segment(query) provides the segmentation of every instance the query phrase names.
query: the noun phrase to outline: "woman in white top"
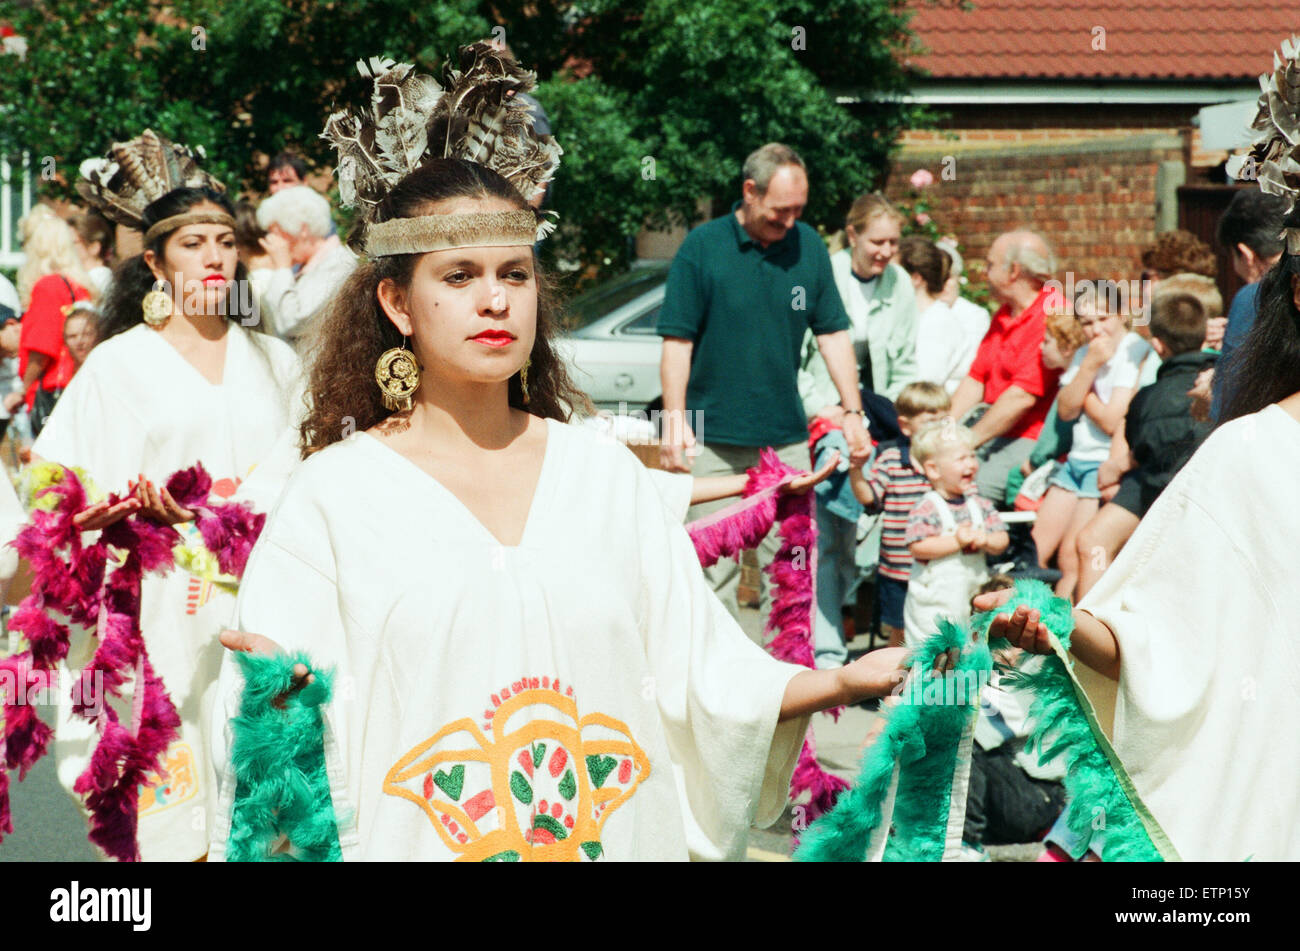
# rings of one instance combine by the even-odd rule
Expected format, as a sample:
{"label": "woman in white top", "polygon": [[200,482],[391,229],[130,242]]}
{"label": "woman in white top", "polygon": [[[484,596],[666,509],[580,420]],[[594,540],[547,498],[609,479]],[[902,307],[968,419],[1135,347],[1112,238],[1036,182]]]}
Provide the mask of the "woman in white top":
{"label": "woman in white top", "polygon": [[[232,209],[224,193],[206,185],[177,187],[145,204],[134,224],[145,232],[144,252],[120,264],[104,306],[103,337],[73,378],[33,447],[33,458],[83,469],[102,492],[132,493],[124,502],[92,505],[78,517],[85,530],[98,530],[139,511],[189,534],[192,515],[174,502],[163,487],[170,474],[201,462],[212,477],[214,501],[231,496],[297,417],[301,391],[300,366],[290,347],[271,337],[244,329],[235,287],[246,276],[235,252]],[[233,609],[233,597],[211,582],[178,569],[144,577],[141,595],[140,627],[152,663],[182,718],[179,735],[162,757],[168,775],[140,788],[138,843],[143,860],[196,860],[207,852],[206,824],[215,784],[205,730],[222,655],[215,639]],[[60,780],[70,791],[85,767],[98,738],[96,726],[72,714],[70,697],[61,690],[55,749]],[[89,662],[98,644],[93,632],[75,629],[60,684]],[[164,306],[145,323],[143,299],[154,287],[168,288],[154,300]],[[113,178],[105,196],[121,183]]]}
{"label": "woman in white top", "polygon": [[946,238],[936,242],[949,258],[951,263],[948,279],[939,298],[950,307],[961,324],[963,332],[963,343],[961,348],[960,371],[963,375],[967,373],[977,354],[979,346],[991,325],[991,317],[988,311],[960,294],[963,279],[964,262],[953,240]]}
{"label": "woman in white top", "polygon": [[[856,199],[849,211],[844,232],[848,245],[830,255],[833,275],[851,323],[850,333],[860,368],[870,368],[871,389],[893,401],[906,384],[916,379],[915,337],[917,310],[912,284],[906,272],[894,262],[897,256],[903,216],[880,194],[865,194]],[[807,333],[803,342],[799,380],[800,393],[809,416],[823,415],[833,419],[839,398],[811,333]]]}
{"label": "woman in white top", "polygon": [[942,386],[951,395],[965,375],[970,363],[963,367],[965,336],[963,325],[948,304],[940,298],[949,276],[950,258],[931,240],[918,236],[910,236],[901,241],[899,248],[899,263],[909,274],[916,298],[917,317],[915,350],[917,379]]}
{"label": "woman in white top", "polygon": [[[335,669],[333,699],[324,703],[324,749],[337,834],[336,858],[370,860],[478,860],[739,858],[751,821],[770,822],[780,814],[811,711],[881,691],[897,671],[902,652],[879,652],[839,670],[811,671],[776,662],[748,639],[708,586],[687,534],[627,447],[564,420],[582,402],[554,350],[555,310],[532,253],[538,218],[526,201],[551,175],[540,159],[540,183],[516,167],[514,182],[484,165],[440,153],[446,130],[435,125],[428,138],[440,147],[395,181],[357,176],[357,200],[371,206],[358,236],[368,256],[324,315],[310,376],[311,408],[302,428],[307,457],[291,479],[248,564],[238,602],[239,631],[222,636],[231,649],[305,653],[315,669]],[[265,857],[270,841],[246,847],[255,824],[238,794],[249,787],[227,770],[212,856]],[[489,76],[518,76],[514,62],[480,43],[460,55],[494,64]],[[234,716],[242,675],[230,661],[223,672]],[[239,747],[239,724],[218,731]],[[507,114],[499,121],[509,129],[528,119]]]}

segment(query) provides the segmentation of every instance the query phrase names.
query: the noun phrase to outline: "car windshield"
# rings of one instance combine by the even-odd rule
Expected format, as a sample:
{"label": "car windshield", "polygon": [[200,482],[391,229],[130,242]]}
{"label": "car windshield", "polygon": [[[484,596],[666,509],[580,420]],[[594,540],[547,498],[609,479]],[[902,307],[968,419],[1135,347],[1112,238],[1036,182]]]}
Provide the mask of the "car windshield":
{"label": "car windshield", "polygon": [[579,329],[612,312],[666,281],[668,264],[645,267],[638,267],[599,285],[575,297],[567,306],[565,325],[571,330]]}

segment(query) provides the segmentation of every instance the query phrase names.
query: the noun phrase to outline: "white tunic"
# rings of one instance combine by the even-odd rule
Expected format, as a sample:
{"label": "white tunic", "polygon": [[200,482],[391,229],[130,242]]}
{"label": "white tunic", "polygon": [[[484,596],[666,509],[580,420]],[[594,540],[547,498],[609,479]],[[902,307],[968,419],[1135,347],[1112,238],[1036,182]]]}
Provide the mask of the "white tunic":
{"label": "white tunic", "polygon": [[1113,744],[1142,797],[1185,861],[1300,860],[1300,565],[1294,553],[1300,518],[1294,503],[1295,472],[1300,471],[1300,422],[1276,405],[1220,427],[1205,443],[1161,495],[1110,568],[1078,606],[1112,627],[1120,645],[1120,671]]}
{"label": "white tunic", "polygon": [[[239,595],[238,625],[337,670],[333,699],[326,709],[326,750],[344,860],[513,859],[736,859],[743,856],[750,822],[772,823],[782,812],[808,718],[777,723],[785,687],[801,668],[775,661],[750,641],[710,590],[684,528],[660,497],[647,471],[625,447],[586,428],[548,421],[547,449],[520,545],[502,546],[447,488],[375,437],[360,433],[307,459],[290,480],[247,567]],[[224,858],[234,781],[227,771],[210,856]],[[221,676],[229,714],[238,710],[239,672],[229,660]]]}
{"label": "white tunic", "polygon": [[[265,334],[253,335],[231,322],[222,384],[211,384],[158,333],[142,324],[96,346],[70,383],[32,450],[39,458],[85,469],[102,491],[123,493],[140,472],[160,487],[173,472],[201,462],[213,479],[213,498],[229,498],[299,413],[300,365],[290,346]],[[178,568],[166,575],[147,575],[142,587],[141,626],[150,657],[182,719],[181,736],[165,753],[166,781],[140,790],[139,843],[144,860],[193,860],[205,854],[215,778],[207,748],[206,725],[223,652],[216,638],[233,613],[232,596]],[[55,747],[60,781],[70,790],[87,763],[97,737],[94,725],[72,716],[67,691],[62,691]],[[89,661],[98,641],[75,631],[67,665],[77,671]],[[64,667],[59,683],[69,685],[72,679]],[[118,709],[129,725],[130,708]]]}

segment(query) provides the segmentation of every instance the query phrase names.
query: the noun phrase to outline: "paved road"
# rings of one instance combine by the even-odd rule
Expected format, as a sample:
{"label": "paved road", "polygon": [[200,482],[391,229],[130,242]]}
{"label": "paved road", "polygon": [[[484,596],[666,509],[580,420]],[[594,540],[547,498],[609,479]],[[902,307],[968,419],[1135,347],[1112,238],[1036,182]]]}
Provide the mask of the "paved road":
{"label": "paved road", "polygon": [[[10,790],[14,832],[0,844],[0,862],[43,861],[95,861],[96,853],[86,840],[86,823],[77,805],[57,782],[53,755],[46,755],[20,783],[13,775]],[[814,730],[820,763],[828,770],[851,781],[856,777],[861,758],[862,743],[877,714],[852,706],[836,722],[822,714],[814,717]],[[752,861],[788,861],[792,846],[791,815],[790,810],[770,829],[752,831],[748,858]],[[1032,861],[1042,849],[1036,845],[991,847],[990,854],[995,861]],[[757,610],[742,609],[742,627],[753,632],[761,626]],[[54,710],[43,706],[40,714],[46,723],[54,723]],[[850,646],[855,650],[866,650],[867,642],[861,637]]]}
{"label": "paved road", "polygon": [[[77,804],[58,783],[52,750],[37,763],[22,782],[18,782],[16,773],[11,775],[10,791],[12,820],[15,831],[0,844],[0,862],[61,861],[96,861],[97,853],[87,840],[87,824]],[[43,721],[49,724],[55,723],[55,709],[48,706],[42,706],[39,713]]]}

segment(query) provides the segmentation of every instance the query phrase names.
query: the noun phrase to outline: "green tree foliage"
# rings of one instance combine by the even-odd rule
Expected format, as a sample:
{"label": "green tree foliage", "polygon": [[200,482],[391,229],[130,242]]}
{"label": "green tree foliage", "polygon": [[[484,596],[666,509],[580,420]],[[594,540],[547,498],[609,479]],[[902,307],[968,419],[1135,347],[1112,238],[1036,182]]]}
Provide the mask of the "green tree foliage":
{"label": "green tree foliage", "polygon": [[236,189],[261,190],[260,156],[293,146],[323,168],[332,156],[317,134],[332,107],[362,104],[367,93],[354,61],[379,52],[433,70],[455,46],[497,33],[543,80],[539,94],[566,155],[551,199],[563,222],[555,248],[590,273],[624,266],[632,237],[647,220],[658,226],[697,219],[701,198],[717,214],[738,198],[744,155],[768,140],[785,141],[805,155],[813,182],[806,219],[835,229],[856,194],[879,185],[897,132],[920,117],[901,97],[909,82],[898,63],[911,42],[903,0],[779,0],[770,4],[723,0],[688,5],[672,0],[445,2],[412,5],[408,0],[172,0],[41,0],[4,14],[29,44],[25,60],[7,57],[0,82],[0,151],[29,150],[37,161],[50,156],[56,175],[38,183],[47,194],[69,195],[79,162],[148,126],[206,151],[209,166]]}

